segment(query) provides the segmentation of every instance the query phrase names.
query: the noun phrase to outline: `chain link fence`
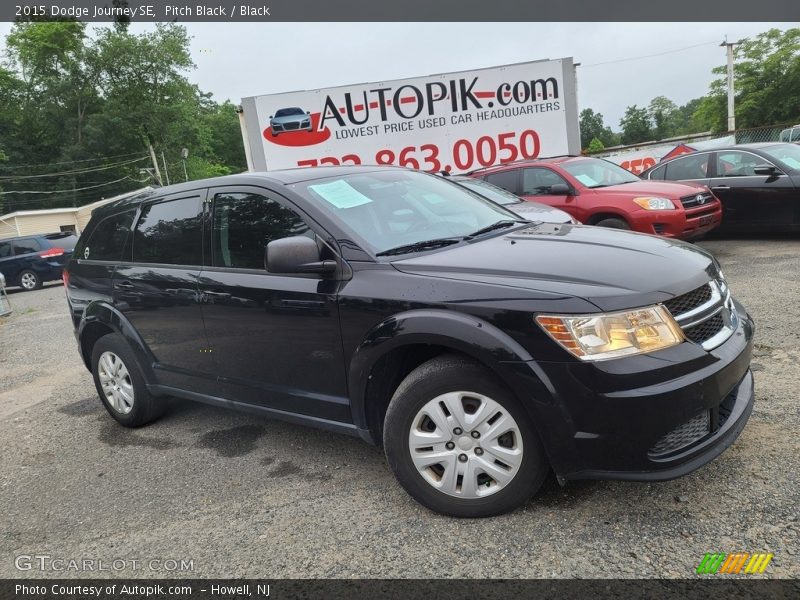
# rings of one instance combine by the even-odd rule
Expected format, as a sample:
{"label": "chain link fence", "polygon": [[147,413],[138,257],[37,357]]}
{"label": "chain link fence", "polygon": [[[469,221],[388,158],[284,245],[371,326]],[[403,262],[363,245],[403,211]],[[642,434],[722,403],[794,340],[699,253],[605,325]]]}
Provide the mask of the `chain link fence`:
{"label": "chain link fence", "polygon": [[753,128],[739,129],[733,132],[721,133],[708,132],[625,146],[616,146],[594,153],[586,153],[588,155],[605,158],[637,174],[656,164],[661,160],[697,150],[704,150],[746,143],[789,141],[800,141],[800,127],[795,124],[782,124]]}

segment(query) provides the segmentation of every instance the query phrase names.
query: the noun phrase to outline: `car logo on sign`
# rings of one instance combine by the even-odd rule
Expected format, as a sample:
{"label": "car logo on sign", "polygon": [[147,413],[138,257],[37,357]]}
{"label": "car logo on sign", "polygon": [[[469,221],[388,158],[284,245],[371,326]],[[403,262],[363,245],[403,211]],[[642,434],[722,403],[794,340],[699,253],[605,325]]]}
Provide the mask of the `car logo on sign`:
{"label": "car logo on sign", "polygon": [[700,194],[699,193],[696,197],[696,199],[697,203],[701,205],[705,203],[706,202],[706,198],[704,195]]}

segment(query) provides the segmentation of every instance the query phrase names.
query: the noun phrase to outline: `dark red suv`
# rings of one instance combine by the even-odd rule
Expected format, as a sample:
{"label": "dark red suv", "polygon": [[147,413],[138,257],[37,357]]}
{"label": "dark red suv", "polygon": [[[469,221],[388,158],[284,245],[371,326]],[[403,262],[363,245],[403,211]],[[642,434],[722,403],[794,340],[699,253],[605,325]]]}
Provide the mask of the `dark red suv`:
{"label": "dark red suv", "polygon": [[569,156],[516,162],[470,172],[470,176],[483,179],[526,199],[547,204],[565,211],[582,223],[624,229],[682,239],[689,239],[702,236],[719,225],[723,216],[721,204],[706,186],[649,181],[644,181],[622,168],[606,160],[591,157]]}

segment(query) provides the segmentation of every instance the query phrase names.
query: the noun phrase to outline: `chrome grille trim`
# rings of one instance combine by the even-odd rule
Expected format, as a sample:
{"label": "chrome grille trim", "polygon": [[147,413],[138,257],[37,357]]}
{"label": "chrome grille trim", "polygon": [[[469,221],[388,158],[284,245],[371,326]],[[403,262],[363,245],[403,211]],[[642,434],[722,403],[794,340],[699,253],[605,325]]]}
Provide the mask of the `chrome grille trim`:
{"label": "chrome grille trim", "polygon": [[727,284],[721,279],[716,279],[709,282],[710,298],[702,304],[679,314],[672,314],[675,320],[684,332],[718,316],[722,318],[722,328],[715,334],[699,343],[707,351],[714,349],[726,341],[733,333],[738,325],[738,317]]}

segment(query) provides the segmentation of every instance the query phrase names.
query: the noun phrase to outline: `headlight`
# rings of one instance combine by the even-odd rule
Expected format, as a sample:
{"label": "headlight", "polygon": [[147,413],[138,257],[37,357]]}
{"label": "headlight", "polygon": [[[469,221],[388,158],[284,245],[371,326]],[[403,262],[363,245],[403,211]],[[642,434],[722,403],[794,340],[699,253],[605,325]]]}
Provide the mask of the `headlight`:
{"label": "headlight", "polygon": [[667,309],[661,305],[615,313],[564,316],[540,315],[536,317],[536,321],[548,334],[556,342],[575,356],[584,361],[600,360],[650,352],[670,347],[679,343],[684,339],[681,330]]}
{"label": "headlight", "polygon": [[638,197],[633,199],[634,202],[642,208],[646,210],[668,210],[676,208],[674,203],[670,199],[658,197]]}

